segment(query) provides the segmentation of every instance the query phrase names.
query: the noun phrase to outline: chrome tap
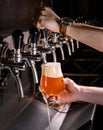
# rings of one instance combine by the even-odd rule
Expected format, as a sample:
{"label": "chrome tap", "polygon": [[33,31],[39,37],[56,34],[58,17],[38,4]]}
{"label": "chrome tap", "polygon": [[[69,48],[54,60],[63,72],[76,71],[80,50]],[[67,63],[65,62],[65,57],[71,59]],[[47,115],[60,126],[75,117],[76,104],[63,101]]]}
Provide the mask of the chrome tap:
{"label": "chrome tap", "polygon": [[29,40],[30,46],[30,51],[31,55],[36,55],[37,53],[37,43],[39,36],[40,33],[38,29],[34,26],[32,26],[29,31],[30,37],[29,35],[30,42]]}
{"label": "chrome tap", "polygon": [[14,62],[17,63],[21,62],[22,57],[21,53],[21,49],[23,42],[24,35],[21,30],[17,29],[19,30],[15,30],[12,34],[12,36],[14,47]]}
{"label": "chrome tap", "polygon": [[49,46],[47,38],[47,30],[45,29],[41,29],[40,31],[40,35],[38,45],[39,43],[38,48],[38,54],[40,54],[41,58],[43,61],[43,63],[47,63],[47,58],[46,58],[48,53],[49,55],[51,52],[50,46]]}
{"label": "chrome tap", "polygon": [[41,29],[40,32],[40,38],[41,42],[40,40],[42,48],[48,48],[49,46],[47,38],[47,30],[45,29]]}
{"label": "chrome tap", "polygon": [[6,41],[2,43],[5,43],[3,44],[2,49],[0,53],[1,53],[1,63],[0,67],[1,71],[8,70],[7,72],[9,73],[10,72],[14,78],[17,86],[18,92],[19,97],[24,97],[23,89],[22,86],[21,81],[19,75],[19,70],[25,70],[25,62],[19,62],[20,60],[18,57],[17,55],[17,59],[19,59],[19,60],[15,60],[16,58],[14,60],[13,54],[14,56],[14,52],[11,52],[13,51],[9,49],[8,44]]}
{"label": "chrome tap", "polygon": [[70,44],[69,39],[71,38],[67,37],[69,38],[64,38],[63,36],[59,36],[59,40],[62,41],[63,44],[66,44],[68,51],[69,56],[71,56],[72,53]]}
{"label": "chrome tap", "polygon": [[38,76],[35,64],[35,61],[40,61],[41,60],[40,57],[37,52],[37,42],[39,37],[39,33],[38,29],[34,26],[32,26],[29,31],[30,37],[31,50],[30,48],[31,52],[30,50],[32,56],[34,57],[35,55],[35,59],[33,58],[29,59],[31,65],[31,69],[33,74],[34,83],[38,83],[39,81],[38,80]]}
{"label": "chrome tap", "polygon": [[8,64],[10,67],[9,67],[12,74],[15,79],[15,80],[17,84],[18,92],[20,97],[24,97],[24,94],[22,85],[20,77],[20,72],[21,70],[25,70],[26,66],[26,62],[22,60],[21,48],[22,48],[23,41],[24,35],[21,30],[17,29],[16,31],[15,29],[13,33],[12,31],[12,36],[14,47],[14,64],[11,65],[10,63],[10,65]]}
{"label": "chrome tap", "polygon": [[41,59],[41,58],[37,51],[37,42],[39,37],[39,33],[38,29],[34,26],[32,26],[29,31],[29,36],[28,45],[29,47],[27,52],[24,51],[23,53],[22,51],[23,59],[27,61],[28,64],[32,71],[33,78],[34,82],[34,84],[39,82],[38,79],[37,69],[36,68],[35,61],[40,61]]}
{"label": "chrome tap", "polygon": [[50,37],[50,41],[48,38],[48,43],[51,49],[51,52],[53,56],[53,61],[56,62],[57,62],[56,49],[56,45],[58,41],[58,37],[57,33],[52,32],[52,36]]}

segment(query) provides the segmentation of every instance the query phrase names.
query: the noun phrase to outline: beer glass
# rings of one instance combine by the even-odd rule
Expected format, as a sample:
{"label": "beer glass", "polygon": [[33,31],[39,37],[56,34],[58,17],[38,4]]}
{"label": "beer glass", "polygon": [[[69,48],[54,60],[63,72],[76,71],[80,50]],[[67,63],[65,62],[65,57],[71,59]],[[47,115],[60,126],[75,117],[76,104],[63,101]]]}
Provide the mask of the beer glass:
{"label": "beer glass", "polygon": [[54,96],[58,96],[58,95],[65,87],[64,83],[63,82],[63,76],[61,68],[61,64],[58,62],[49,62],[45,64],[42,64],[41,66],[42,70],[41,77],[40,85],[42,93],[45,95],[49,96],[50,97]]}
{"label": "beer glass", "polygon": [[[63,81],[63,74],[61,68],[61,63],[57,62],[47,62],[46,64],[42,64],[41,67],[42,71],[41,73],[40,86],[40,90],[43,96],[44,100],[46,99],[50,99],[50,97],[55,97],[56,100],[56,98],[61,91],[65,89],[65,85]],[[53,101],[55,102],[50,102],[50,100],[48,100],[49,103],[48,104],[56,108],[57,111],[61,105],[61,103],[57,100]],[[63,103],[62,105],[64,105]]]}

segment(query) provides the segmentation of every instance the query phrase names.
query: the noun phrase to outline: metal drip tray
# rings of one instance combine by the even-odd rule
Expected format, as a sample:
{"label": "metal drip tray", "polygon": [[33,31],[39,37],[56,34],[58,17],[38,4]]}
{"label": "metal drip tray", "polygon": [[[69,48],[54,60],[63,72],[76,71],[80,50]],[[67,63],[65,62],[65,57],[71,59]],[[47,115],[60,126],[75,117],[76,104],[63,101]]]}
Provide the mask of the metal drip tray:
{"label": "metal drip tray", "polygon": [[[36,100],[34,99],[24,110],[5,130],[45,130],[46,127],[48,127],[48,119],[47,108],[45,104],[38,100]],[[77,104],[71,105],[71,107],[67,113],[65,118],[64,119],[62,125],[61,123],[61,128],[59,130],[76,130],[81,126],[83,125],[90,120],[92,120],[93,115],[94,113],[95,105],[90,104],[80,103],[81,104]],[[50,108],[50,114],[52,120],[54,118],[57,113],[54,109]],[[50,129],[52,130],[56,130],[58,129]]]}

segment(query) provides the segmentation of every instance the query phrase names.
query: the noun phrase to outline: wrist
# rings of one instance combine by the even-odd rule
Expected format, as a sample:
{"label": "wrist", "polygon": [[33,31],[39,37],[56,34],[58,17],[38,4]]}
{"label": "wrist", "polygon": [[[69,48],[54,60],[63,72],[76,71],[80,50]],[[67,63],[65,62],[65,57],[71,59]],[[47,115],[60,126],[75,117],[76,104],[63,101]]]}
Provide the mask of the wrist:
{"label": "wrist", "polygon": [[70,27],[73,23],[74,22],[73,19],[66,17],[61,18],[59,20],[60,30],[60,34],[64,35],[63,36],[63,37],[67,37],[67,29],[69,25]]}

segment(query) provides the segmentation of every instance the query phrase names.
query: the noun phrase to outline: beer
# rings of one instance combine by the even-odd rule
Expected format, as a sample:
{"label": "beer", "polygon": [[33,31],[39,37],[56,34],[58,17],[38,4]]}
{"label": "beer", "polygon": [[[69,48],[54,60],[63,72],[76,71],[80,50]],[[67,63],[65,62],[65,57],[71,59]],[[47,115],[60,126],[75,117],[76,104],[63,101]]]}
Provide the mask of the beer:
{"label": "beer", "polygon": [[42,93],[43,93],[49,96],[57,96],[65,87],[64,83],[63,82],[63,75],[61,69],[61,64],[58,62],[49,62],[46,64],[42,64],[42,71],[40,85]]}

